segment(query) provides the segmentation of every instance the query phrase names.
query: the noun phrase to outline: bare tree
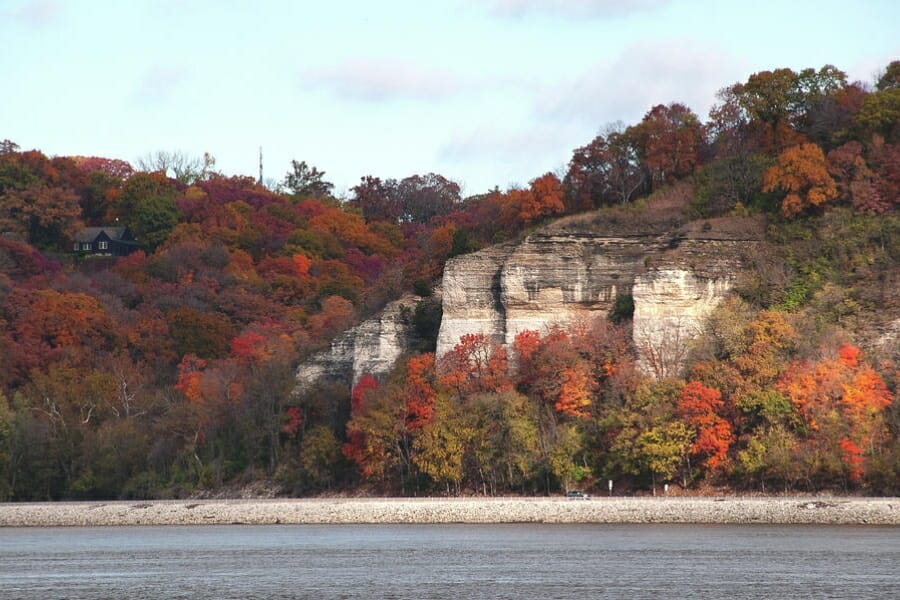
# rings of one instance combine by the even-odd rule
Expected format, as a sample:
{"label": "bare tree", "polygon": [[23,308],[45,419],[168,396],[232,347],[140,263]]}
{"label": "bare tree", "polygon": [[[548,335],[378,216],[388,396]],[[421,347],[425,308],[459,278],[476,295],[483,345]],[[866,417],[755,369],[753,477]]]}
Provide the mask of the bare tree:
{"label": "bare tree", "polygon": [[147,172],[163,172],[168,176],[188,185],[209,179],[213,175],[218,173],[214,170],[216,159],[207,152],[201,157],[191,156],[179,151],[165,151],[161,150],[138,158],[136,162],[138,169]]}
{"label": "bare tree", "polygon": [[658,380],[679,376],[689,355],[690,343],[700,332],[699,328],[693,323],[687,323],[682,317],[672,320],[667,318],[665,323],[653,326],[645,324],[636,328],[634,336],[635,342],[639,355],[639,366]]}

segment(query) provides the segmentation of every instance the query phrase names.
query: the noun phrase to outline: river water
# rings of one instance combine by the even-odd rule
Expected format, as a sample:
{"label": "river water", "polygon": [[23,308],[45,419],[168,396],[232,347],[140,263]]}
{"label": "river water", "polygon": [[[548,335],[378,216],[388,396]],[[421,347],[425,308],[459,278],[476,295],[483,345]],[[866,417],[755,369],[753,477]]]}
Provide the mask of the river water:
{"label": "river water", "polygon": [[485,598],[781,598],[900,599],[900,527],[878,527],[657,525],[355,525],[299,526],[202,526],[74,528],[0,528],[0,599],[54,598],[189,598],[193,599],[304,598],[480,599]]}

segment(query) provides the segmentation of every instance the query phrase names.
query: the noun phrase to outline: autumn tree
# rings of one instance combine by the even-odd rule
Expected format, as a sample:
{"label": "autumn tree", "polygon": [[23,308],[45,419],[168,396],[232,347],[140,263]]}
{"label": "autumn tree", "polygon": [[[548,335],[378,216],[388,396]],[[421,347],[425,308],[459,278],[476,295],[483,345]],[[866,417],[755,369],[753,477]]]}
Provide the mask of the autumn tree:
{"label": "autumn tree", "polygon": [[359,209],[367,222],[380,221],[397,222],[402,213],[397,194],[397,180],[389,179],[385,181],[377,177],[371,176],[363,176],[359,184],[350,189],[354,195],[350,200],[351,204]]}
{"label": "autumn tree", "polygon": [[[891,395],[884,382],[871,366],[862,361],[861,351],[856,346],[845,344],[838,348],[835,356],[813,362],[793,362],[778,383],[778,389],[787,396],[804,420],[808,428],[808,443],[817,445],[821,450],[839,456],[845,473],[851,482],[859,483],[864,476],[866,460],[879,453],[886,437],[884,411],[892,402]],[[829,471],[827,467],[811,475],[823,477],[835,476],[834,467]]]}
{"label": "autumn tree", "polygon": [[641,165],[637,137],[633,128],[625,128],[621,122],[608,125],[605,133],[598,136],[589,144],[574,151],[564,182],[569,212],[586,210],[606,204],[629,203],[645,183],[646,177]]}
{"label": "autumn tree", "polygon": [[788,149],[779,154],[778,164],[767,170],[764,176],[764,191],[769,192],[782,191],[786,193],[781,206],[782,214],[789,218],[797,215],[811,207],[819,207],[836,198],[838,194],[835,182],[829,174],[822,150],[814,144],[802,144]]}
{"label": "autumn tree", "polygon": [[434,409],[434,418],[424,425],[414,438],[412,449],[412,462],[436,484],[444,486],[448,494],[452,491],[457,495],[465,474],[464,467],[464,458],[473,433],[467,412],[460,403],[456,402],[445,396],[438,396]]}
{"label": "autumn tree", "polygon": [[29,242],[35,245],[59,248],[67,247],[77,230],[81,225],[81,209],[78,196],[70,189],[38,183],[20,190],[12,189],[0,194],[0,230],[7,232],[20,232],[26,235]]}
{"label": "autumn tree", "polygon": [[522,200],[519,207],[519,217],[523,223],[528,224],[539,221],[547,217],[560,214],[564,211],[563,192],[560,180],[552,173],[547,173],[530,182],[528,193]]}
{"label": "autumn tree", "polygon": [[483,334],[467,334],[462,336],[459,343],[441,358],[439,366],[441,385],[453,390],[458,399],[463,400],[476,393],[491,392],[498,392],[511,387],[508,375],[508,363],[506,350]]}
{"label": "autumn tree", "polygon": [[681,418],[694,432],[694,439],[691,449],[692,454],[703,457],[704,465],[714,472],[722,469],[730,446],[734,439],[731,425],[722,415],[724,404],[719,390],[704,386],[701,382],[693,381],[684,386],[679,399],[678,413]]}
{"label": "autumn tree", "polygon": [[702,138],[702,128],[698,118],[688,107],[679,103],[673,103],[669,105],[655,105],[634,129],[642,149],[643,162],[650,174],[651,182],[654,189],[691,173],[699,163]]}
{"label": "autumn tree", "polygon": [[835,93],[846,85],[846,75],[831,65],[826,65],[817,71],[810,68],[797,73],[790,69],[783,68],[772,71],[762,71],[751,75],[746,82],[733,85],[730,89],[739,104],[749,117],[767,125],[775,150],[779,151],[798,140],[793,130],[802,127],[810,110],[824,98]]}

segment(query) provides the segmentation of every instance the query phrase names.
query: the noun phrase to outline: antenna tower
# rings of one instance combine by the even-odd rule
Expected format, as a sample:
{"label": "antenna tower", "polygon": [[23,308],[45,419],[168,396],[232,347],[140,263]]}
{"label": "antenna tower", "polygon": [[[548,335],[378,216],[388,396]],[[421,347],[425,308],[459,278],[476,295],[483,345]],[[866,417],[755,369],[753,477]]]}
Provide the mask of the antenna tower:
{"label": "antenna tower", "polygon": [[259,150],[259,178],[258,183],[261,187],[263,184],[263,157],[262,148],[260,145]]}

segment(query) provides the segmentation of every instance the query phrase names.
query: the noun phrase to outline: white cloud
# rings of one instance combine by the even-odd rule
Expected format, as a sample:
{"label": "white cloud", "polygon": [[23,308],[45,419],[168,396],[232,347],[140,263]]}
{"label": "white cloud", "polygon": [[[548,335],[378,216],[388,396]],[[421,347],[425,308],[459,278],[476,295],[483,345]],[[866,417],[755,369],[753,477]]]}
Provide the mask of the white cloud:
{"label": "white cloud", "polygon": [[173,97],[177,91],[188,78],[188,73],[183,69],[175,67],[157,65],[150,68],[139,82],[135,94],[135,98],[139,103],[150,104],[164,103]]}
{"label": "white cloud", "polygon": [[345,99],[377,102],[395,99],[436,100],[453,96],[470,86],[463,78],[441,68],[428,68],[402,60],[380,60],[360,58],[348,60],[328,67],[306,71],[300,75],[303,84],[326,89]]}
{"label": "white cloud", "polygon": [[25,0],[18,9],[13,12],[14,17],[27,24],[36,27],[42,27],[50,25],[59,20],[64,10],[64,6],[62,0]]}
{"label": "white cloud", "polygon": [[605,17],[622,16],[654,9],[668,4],[671,0],[493,0],[492,9],[497,14],[507,16],[520,16],[531,13],[536,13],[574,17]]}
{"label": "white cloud", "polygon": [[468,170],[485,168],[496,184],[501,186],[524,185],[530,180],[548,171],[554,171],[565,166],[578,135],[570,127],[547,124],[530,124],[518,129],[486,124],[480,127],[459,132],[443,144],[438,151],[439,159]]}
{"label": "white cloud", "polygon": [[597,62],[575,79],[548,90],[538,102],[537,113],[559,121],[578,123],[597,129],[605,123],[620,120],[628,124],[637,123],[653,105],[680,102],[688,106],[702,118],[706,116],[718,90],[741,78],[745,70],[741,62],[730,57],[720,48],[699,45],[689,39],[667,40],[635,43],[611,60]]}

